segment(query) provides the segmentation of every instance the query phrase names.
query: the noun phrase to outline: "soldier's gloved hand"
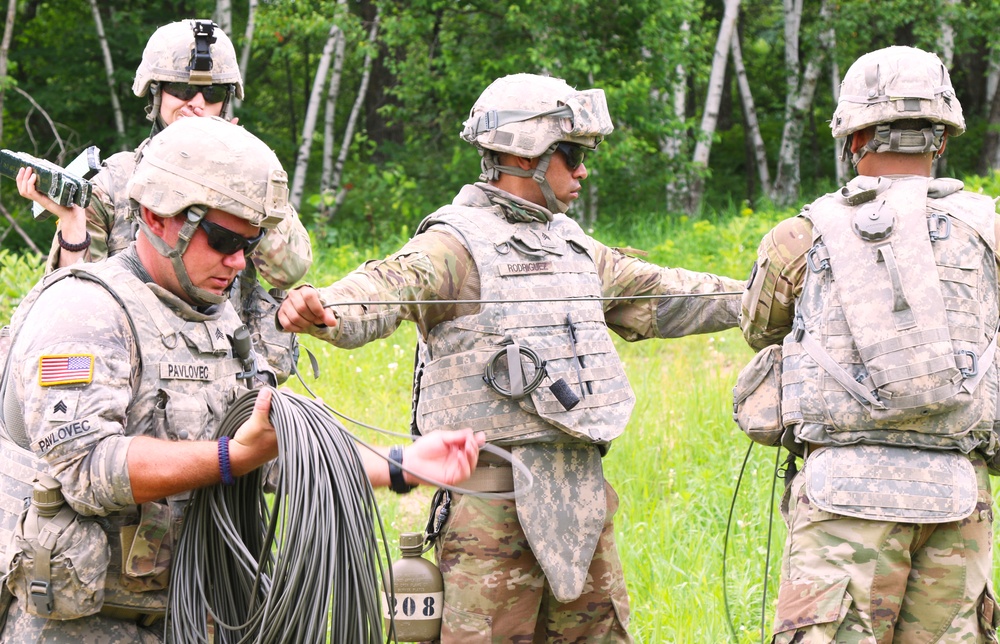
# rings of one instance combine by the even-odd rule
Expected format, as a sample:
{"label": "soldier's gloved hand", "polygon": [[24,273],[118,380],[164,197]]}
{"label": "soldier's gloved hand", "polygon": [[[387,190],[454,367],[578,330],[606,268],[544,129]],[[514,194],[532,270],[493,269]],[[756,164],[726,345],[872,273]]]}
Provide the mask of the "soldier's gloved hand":
{"label": "soldier's gloved hand", "polygon": [[[485,436],[482,432],[474,433],[469,429],[453,431],[436,431],[420,437],[404,449],[403,464],[408,471],[404,471],[404,481],[409,484],[424,483],[422,475],[431,480],[449,485],[458,484],[468,479],[477,464],[480,447],[485,444]],[[416,475],[411,475],[410,470]]]}
{"label": "soldier's gloved hand", "polygon": [[273,390],[266,388],[259,390],[251,415],[238,429],[229,446],[233,472],[237,476],[247,473],[278,456],[278,443],[276,431],[269,419],[269,414]]}
{"label": "soldier's gloved hand", "polygon": [[324,307],[317,289],[307,285],[292,290],[288,293],[277,314],[277,319],[281,329],[285,331],[298,333],[307,332],[312,327],[328,327],[332,329],[338,325],[338,318],[332,310]]}

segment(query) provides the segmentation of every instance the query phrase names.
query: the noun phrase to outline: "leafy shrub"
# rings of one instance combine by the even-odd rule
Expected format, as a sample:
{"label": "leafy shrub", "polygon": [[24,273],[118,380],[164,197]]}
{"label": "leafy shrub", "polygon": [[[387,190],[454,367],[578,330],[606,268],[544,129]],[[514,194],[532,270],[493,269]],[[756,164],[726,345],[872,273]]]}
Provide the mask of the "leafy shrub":
{"label": "leafy shrub", "polygon": [[0,308],[0,326],[7,323],[20,300],[43,275],[45,258],[41,255],[31,254],[16,254],[6,249],[0,249]]}

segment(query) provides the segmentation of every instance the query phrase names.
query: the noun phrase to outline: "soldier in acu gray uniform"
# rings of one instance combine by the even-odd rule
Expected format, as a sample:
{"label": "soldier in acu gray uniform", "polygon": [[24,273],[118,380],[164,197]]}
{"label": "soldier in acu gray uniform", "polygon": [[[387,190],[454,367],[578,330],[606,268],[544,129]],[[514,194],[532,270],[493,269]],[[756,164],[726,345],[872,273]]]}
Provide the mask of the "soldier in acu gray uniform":
{"label": "soldier in acu gray uniform", "polygon": [[[229,405],[243,392],[252,372],[244,357],[236,354],[232,338],[242,324],[225,293],[267,231],[287,215],[287,177],[274,153],[255,136],[225,120],[213,117],[181,120],[150,141],[127,186],[140,214],[140,235],[126,250],[104,262],[79,264],[50,273],[23,301],[12,320],[13,341],[0,386],[0,576],[0,641],[10,644],[45,642],[162,642],[173,544],[180,533],[189,491],[209,484],[227,483],[278,456],[277,438],[267,418],[272,390],[262,389],[253,415],[231,439],[212,440]],[[455,482],[475,468],[478,445],[469,430],[449,441],[433,439],[407,447],[406,463],[409,470]],[[374,485],[388,485],[391,473],[385,461],[363,449],[364,466]]]}
{"label": "soldier in acu gray uniform", "polygon": [[[785,515],[788,533],[774,626],[774,642],[996,642],[997,608],[991,581],[992,501],[988,473],[996,464],[998,283],[996,249],[998,220],[992,199],[964,191],[960,180],[931,178],[933,159],[944,150],[948,136],[960,135],[966,126],[946,68],[934,54],[908,47],[891,47],[861,56],[847,71],[831,126],[860,175],[843,188],[812,203],[798,216],[781,222],[763,238],[743,300],[741,324],[746,340],[761,353],[741,375],[736,397],[740,426],[763,443],[784,445],[805,458],[805,465],[788,484]],[[750,383],[762,383],[763,396]]]}
{"label": "soldier in acu gray uniform", "polygon": [[[147,118],[153,123],[150,137],[133,152],[120,152],[109,157],[93,180],[94,196],[83,217],[69,211],[59,217],[59,226],[50,251],[47,271],[82,261],[95,262],[125,250],[136,237],[136,213],[131,212],[126,186],[147,143],[167,126],[182,118],[216,116],[231,120],[233,100],[244,98],[244,88],[234,47],[225,33],[209,20],[184,20],[161,26],[149,39],[134,78],[133,91],[137,97],[148,97]],[[286,217],[266,233],[231,292],[234,307],[249,328],[260,351],[271,365],[279,381],[283,382],[292,370],[296,347],[293,337],[274,330],[273,317],[284,291],[305,275],[312,262],[310,237],[292,208]],[[22,196],[32,183],[31,171],[23,171],[18,183]],[[257,280],[257,269],[273,287],[271,294],[264,290]],[[37,200],[45,209],[53,210],[51,200],[42,194]]]}
{"label": "soldier in acu gray uniform", "polygon": [[[461,137],[480,149],[483,182],[465,186],[451,204],[428,216],[408,244],[385,260],[369,262],[339,282],[322,289],[303,287],[290,292],[277,317],[285,329],[309,333],[347,349],[390,335],[404,319],[417,323],[420,339],[415,412],[416,429],[425,436],[468,427],[485,432],[488,442],[508,448],[533,473],[532,484],[498,459],[484,457],[467,486],[482,492],[516,492],[516,502],[456,495],[436,546],[445,586],[442,643],[558,641],[628,642],[628,597],[611,521],[619,500],[603,476],[601,457],[627,424],[635,399],[607,329],[631,341],[717,331],[736,325],[739,300],[734,296],[683,296],[739,290],[742,285],[728,278],[653,265],[596,242],[565,214],[588,174],[583,159],[613,128],[602,89],[576,90],[560,79],[520,73],[498,79],[485,90],[474,106]],[[466,303],[376,305],[380,301],[473,300]],[[627,300],[627,297],[674,295],[682,297]],[[335,306],[359,300],[370,305]]]}

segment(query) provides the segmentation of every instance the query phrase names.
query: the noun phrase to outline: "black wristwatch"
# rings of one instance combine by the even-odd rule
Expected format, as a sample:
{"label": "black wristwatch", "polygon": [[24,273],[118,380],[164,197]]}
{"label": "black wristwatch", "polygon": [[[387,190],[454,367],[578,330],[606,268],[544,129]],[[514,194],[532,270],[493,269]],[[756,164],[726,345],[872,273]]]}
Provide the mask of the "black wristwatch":
{"label": "black wristwatch", "polygon": [[405,482],[403,470],[401,468],[403,461],[403,445],[395,445],[389,448],[388,460],[390,483],[390,489],[397,494],[404,494],[408,493],[417,486],[408,484]]}

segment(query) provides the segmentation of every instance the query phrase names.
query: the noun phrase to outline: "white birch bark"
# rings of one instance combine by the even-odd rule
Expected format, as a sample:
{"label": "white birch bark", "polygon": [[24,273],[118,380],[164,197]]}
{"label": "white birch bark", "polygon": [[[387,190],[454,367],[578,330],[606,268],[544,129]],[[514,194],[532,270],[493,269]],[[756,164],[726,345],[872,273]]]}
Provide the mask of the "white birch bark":
{"label": "white birch bark", "polygon": [[297,154],[290,196],[290,201],[295,209],[299,210],[301,206],[301,200],[308,168],[310,152],[321,100],[321,94],[327,78],[333,53],[334,44],[341,29],[336,25],[332,25],[316,71],[303,125],[302,140]]}
{"label": "white birch bark", "polygon": [[[346,36],[342,29],[335,46],[335,52],[327,92],[324,127],[324,142],[322,159],[323,163],[320,185],[320,190],[322,197],[320,204],[320,213],[323,217],[327,216],[328,205],[327,201],[332,195],[332,188],[339,183],[339,176],[335,185],[333,176],[334,164],[336,103],[339,97],[346,49]],[[339,17],[345,20],[347,15],[346,4],[347,0],[338,0]]]}
{"label": "white birch bark", "polygon": [[[718,118],[718,109],[721,102],[726,68],[739,8],[740,0],[725,0],[725,8],[714,53],[705,105],[698,138],[693,158],[694,172],[707,169],[713,139]],[[686,211],[692,215],[696,213],[700,205],[704,188],[704,181],[698,177],[691,184]]]}
{"label": "white birch bark", "polygon": [[[955,35],[954,26],[950,19],[946,19],[942,23],[941,34],[939,34],[937,46],[937,53],[949,71],[952,67],[954,55]],[[945,15],[950,18],[952,9],[960,3],[960,0],[944,0],[943,4],[946,5]]]}
{"label": "white birch bark", "polygon": [[[842,150],[843,144],[842,140],[834,139],[833,147],[835,174],[837,185],[845,185],[849,180],[852,166],[850,161],[843,158]],[[842,80],[839,71],[839,66],[835,56],[830,55],[831,71],[831,87],[834,106],[839,103],[840,90]],[[830,53],[836,51],[835,42],[835,35],[831,29]]]}
{"label": "white birch bark", "polygon": [[125,129],[123,115],[114,82],[114,67],[97,2],[97,0],[89,0],[102,52],[107,84],[117,132],[122,145],[121,149],[125,151]]}
{"label": "white birch bark", "polygon": [[5,93],[3,89],[7,74],[10,47],[16,14],[16,8],[17,4],[16,0],[8,0],[5,25],[2,40],[0,43],[0,141],[3,141],[3,106]]}
{"label": "white birch bark", "polygon": [[[257,0],[249,0],[248,14],[248,18],[244,34],[244,39],[239,62],[240,75],[243,80],[245,94],[246,88],[248,68],[255,27]],[[243,102],[238,99],[234,99],[234,108],[239,108]]]}
{"label": "white birch bark", "polygon": [[742,56],[738,30],[734,29],[731,44],[731,51],[741,99],[748,131],[747,135],[751,138],[762,192],[766,194],[770,194],[770,180],[765,143],[762,137],[757,116],[755,105]]}
{"label": "white birch bark", "polygon": [[230,0],[216,0],[216,6],[214,19],[216,23],[226,35],[232,37],[232,8]]}
{"label": "white birch bark", "polygon": [[[775,180],[771,195],[772,202],[780,206],[788,205],[798,197],[800,182],[800,147],[805,125],[805,115],[812,104],[824,56],[833,36],[832,26],[820,33],[820,45],[810,59],[800,79],[800,71],[798,47],[802,5],[801,0],[785,0],[787,87],[785,121]],[[829,25],[829,14],[826,0],[822,0],[820,8],[820,21]]]}
{"label": "white birch bark", "polygon": [[350,148],[357,119],[365,100],[370,79],[373,60],[372,52],[376,50],[375,45],[379,29],[381,14],[381,6],[377,10],[368,35],[368,43],[373,46],[367,47],[363,67],[363,71],[358,93],[350,114],[334,170],[334,176],[338,184],[337,196],[329,218],[334,216],[346,198],[347,192],[340,183],[340,179]]}
{"label": "white birch bark", "polygon": [[[674,178],[665,185],[665,201],[668,212],[680,211],[686,201],[687,187],[686,175],[678,167],[677,160],[682,156],[685,138],[686,106],[687,95],[686,70],[683,64],[678,63],[674,68],[673,78],[669,81],[672,111],[674,116],[674,124],[671,131],[660,139],[660,150],[670,162],[671,166],[675,168]],[[682,41],[682,49],[687,49],[690,39],[690,22],[686,19],[681,25],[678,35]],[[652,97],[654,101],[664,100],[659,91],[653,90]]]}

